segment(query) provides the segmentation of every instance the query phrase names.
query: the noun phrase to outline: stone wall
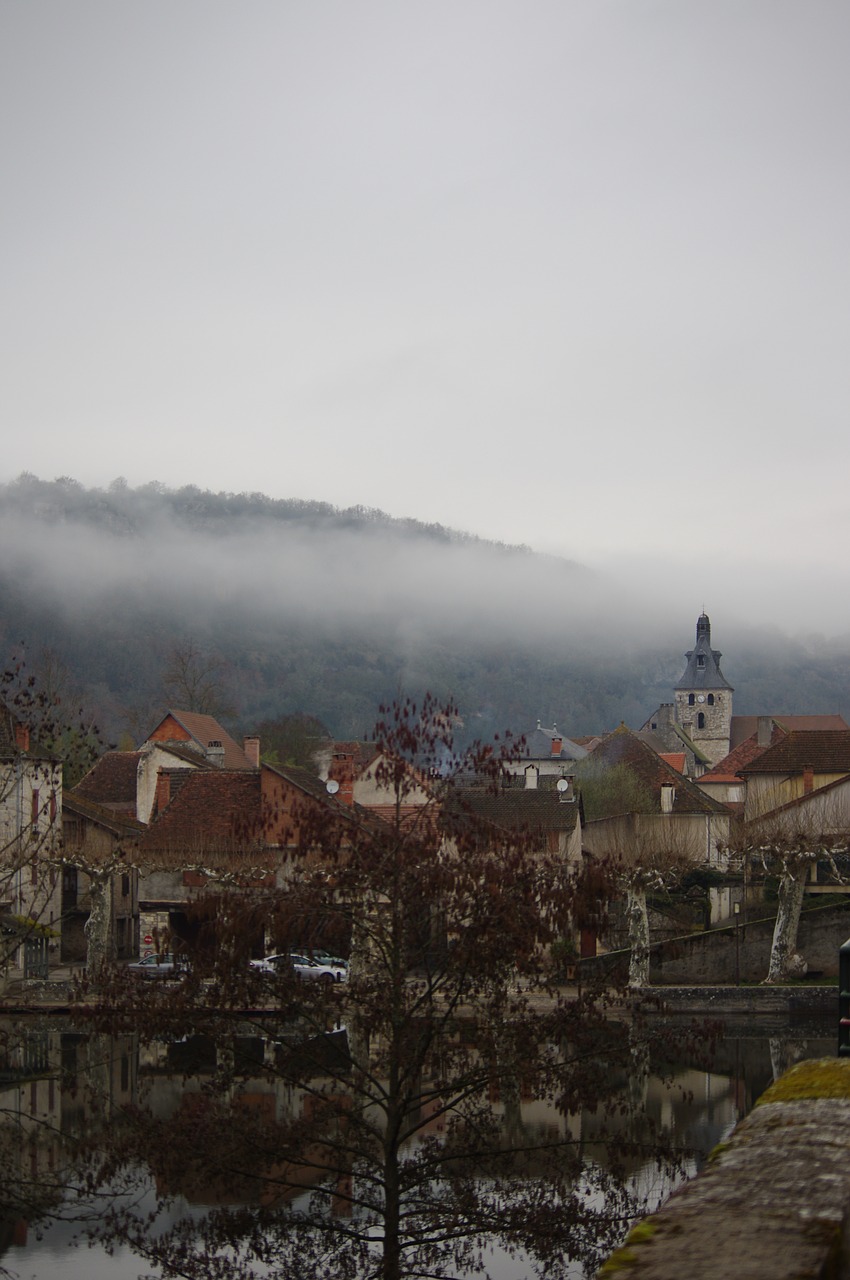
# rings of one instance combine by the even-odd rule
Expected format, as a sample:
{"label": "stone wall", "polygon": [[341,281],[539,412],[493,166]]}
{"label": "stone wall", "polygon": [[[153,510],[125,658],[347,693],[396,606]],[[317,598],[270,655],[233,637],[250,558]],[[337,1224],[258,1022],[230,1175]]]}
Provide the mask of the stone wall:
{"label": "stone wall", "polygon": [[841,1280],[850,1274],[850,1162],[850,1060],[826,1059],[802,1062],[773,1083],[751,1113],[710,1156],[705,1169],[670,1197],[660,1210],[635,1226],[623,1246],[599,1269],[600,1280],[622,1276],[632,1280],[678,1280],[688,1276],[706,1280],[827,1280]]}
{"label": "stone wall", "polygon": [[[761,982],[766,977],[775,920],[772,916],[728,927],[666,940],[651,946],[651,981],[652,985],[677,984],[717,984],[743,982]],[[816,905],[804,911],[799,930],[799,950],[808,962],[810,974],[825,978],[838,977],[838,949],[850,936],[850,900],[842,899],[838,904]],[[628,976],[628,953],[614,952],[581,961],[582,980],[615,980]]]}

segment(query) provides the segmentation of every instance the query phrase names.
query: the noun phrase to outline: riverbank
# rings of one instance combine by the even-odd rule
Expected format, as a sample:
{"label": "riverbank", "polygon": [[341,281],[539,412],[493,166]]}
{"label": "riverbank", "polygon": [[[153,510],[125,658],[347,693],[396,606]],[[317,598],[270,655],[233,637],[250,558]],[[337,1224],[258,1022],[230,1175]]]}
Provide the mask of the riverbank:
{"label": "riverbank", "polygon": [[[756,1015],[780,1015],[792,1020],[837,1015],[838,990],[836,986],[797,983],[784,986],[706,984],[674,986],[649,986],[636,991],[610,990],[606,993],[611,1002],[613,1016],[625,1016],[639,1009],[645,1015],[720,1017]],[[52,970],[49,980],[24,980],[22,971],[11,971],[5,992],[0,999],[0,1012],[24,1014],[30,1010],[67,1012],[74,1007],[77,982],[84,972],[76,966],[62,966]],[[566,984],[552,991],[531,991],[527,993],[534,1004],[541,1008],[551,1007],[559,1000],[575,1000],[582,993],[576,985]]]}

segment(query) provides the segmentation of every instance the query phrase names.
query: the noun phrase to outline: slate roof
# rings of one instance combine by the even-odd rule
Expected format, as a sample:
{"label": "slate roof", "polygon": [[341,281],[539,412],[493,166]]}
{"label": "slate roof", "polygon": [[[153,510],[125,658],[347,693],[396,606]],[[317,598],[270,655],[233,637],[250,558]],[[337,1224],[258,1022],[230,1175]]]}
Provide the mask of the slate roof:
{"label": "slate roof", "polygon": [[787,734],[776,744],[760,755],[739,771],[743,775],[774,773],[795,774],[811,767],[815,773],[839,773],[850,772],[850,730],[818,731],[797,730]]}
{"label": "slate roof", "polygon": [[74,789],[74,794],[82,799],[116,810],[125,810],[135,817],[137,794],[137,772],[141,753],[111,751],[101,756]]}
{"label": "slate roof", "polygon": [[722,655],[720,651],[711,649],[710,622],[707,614],[703,613],[697,620],[695,648],[686,653],[687,667],[681,679],[676,686],[677,690],[703,689],[714,690],[719,689],[732,691],[732,687],[721,673],[719,663]]}
{"label": "slate roof", "polygon": [[606,737],[594,750],[592,758],[594,762],[603,761],[610,766],[626,765],[653,796],[656,811],[661,812],[661,787],[672,785],[675,789],[674,813],[728,813],[726,806],[702,792],[697,785],[668,764],[633,732],[623,726]]}
{"label": "slate roof", "polygon": [[[569,738],[554,726],[550,729],[545,729],[538,720],[536,729],[525,735],[523,758],[534,760],[582,760],[587,754],[587,749]],[[553,754],[553,742],[557,739],[561,741],[561,750]]]}
{"label": "slate roof", "polygon": [[[826,714],[822,715],[779,715],[769,717],[787,733],[797,730],[819,731],[838,731],[850,729],[848,725],[840,714]],[[757,732],[760,717],[733,715],[731,719],[730,744],[733,749]]]}

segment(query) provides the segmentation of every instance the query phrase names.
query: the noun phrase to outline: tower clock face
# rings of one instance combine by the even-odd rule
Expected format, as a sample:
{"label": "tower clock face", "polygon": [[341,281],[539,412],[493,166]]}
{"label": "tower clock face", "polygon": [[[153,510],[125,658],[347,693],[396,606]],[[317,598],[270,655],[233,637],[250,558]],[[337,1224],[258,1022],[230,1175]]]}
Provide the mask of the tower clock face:
{"label": "tower clock face", "polygon": [[699,703],[704,703],[705,701],[705,696],[701,694],[700,694],[697,699]]}

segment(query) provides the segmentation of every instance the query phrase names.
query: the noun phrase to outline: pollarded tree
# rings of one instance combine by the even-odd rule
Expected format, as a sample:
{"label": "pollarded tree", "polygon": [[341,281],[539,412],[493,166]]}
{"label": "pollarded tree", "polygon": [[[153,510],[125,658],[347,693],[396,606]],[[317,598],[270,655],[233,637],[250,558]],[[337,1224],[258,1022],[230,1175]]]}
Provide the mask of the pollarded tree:
{"label": "pollarded tree", "polygon": [[777,880],[777,908],[766,984],[782,983],[791,978],[804,976],[808,967],[798,948],[798,934],[806,886],[815,868],[823,865],[829,881],[837,885],[846,884],[850,873],[847,855],[850,850],[850,816],[848,786],[842,781],[771,810],[748,822],[741,822],[731,833],[729,851],[734,860],[748,859],[750,868],[760,866],[766,876]]}
{"label": "pollarded tree", "polygon": [[[560,833],[566,822],[559,794],[513,791],[493,750],[478,748],[457,758],[451,736],[453,710],[427,702],[390,707],[376,728],[375,783],[387,800],[370,813],[334,802],[305,812],[283,885],[234,896],[227,923],[234,940],[169,993],[136,992],[113,1009],[117,1026],[126,1018],[148,1039],[203,1030],[220,1044],[218,1069],[195,1104],[152,1116],[138,1109],[116,1130],[108,1168],[152,1160],[159,1187],[201,1186],[207,1204],[240,1200],[152,1240],[147,1225],[117,1214],[110,1226],[150,1258],[185,1275],[247,1275],[258,1262],[267,1274],[283,1277],[407,1277],[487,1273],[482,1256],[492,1241],[526,1253],[553,1276],[565,1275],[572,1259],[599,1260],[634,1209],[625,1186],[599,1164],[583,1172],[580,1136],[571,1118],[581,1107],[603,1105],[610,1073],[631,1052],[588,999],[566,1002],[546,986],[545,948],[567,928],[573,901],[573,870],[563,855]],[[261,917],[279,952],[347,948],[351,959],[347,982],[299,981],[286,965],[274,975],[233,965],[241,942],[244,956]],[[247,1069],[221,1041],[239,1035],[263,1038]]]}
{"label": "pollarded tree", "polygon": [[586,838],[600,872],[607,877],[612,896],[623,896],[630,954],[628,984],[633,990],[650,984],[650,929],[648,899],[652,894],[667,891],[679,885],[685,875],[704,862],[705,851],[696,830],[670,822],[667,815],[629,814],[616,819],[589,825]]}

